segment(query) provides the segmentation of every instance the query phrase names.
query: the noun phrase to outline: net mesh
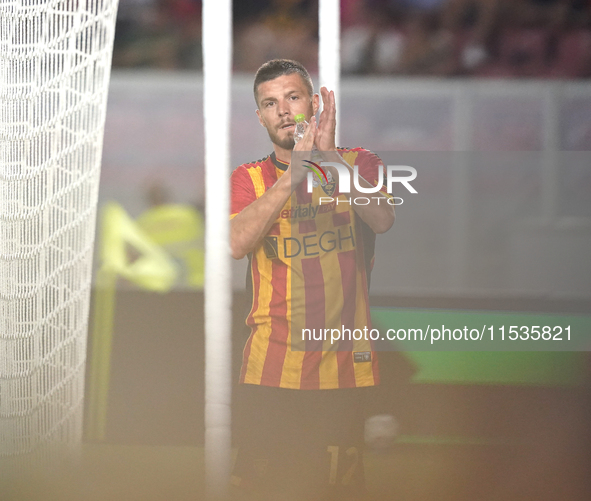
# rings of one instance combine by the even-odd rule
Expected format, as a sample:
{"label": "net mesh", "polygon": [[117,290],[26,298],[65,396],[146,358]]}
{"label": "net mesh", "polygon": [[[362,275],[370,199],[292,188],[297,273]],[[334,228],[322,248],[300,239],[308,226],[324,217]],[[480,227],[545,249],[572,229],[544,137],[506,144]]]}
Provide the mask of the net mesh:
{"label": "net mesh", "polygon": [[81,440],[88,309],[100,164],[117,0],[2,0],[0,6],[0,458],[74,447]]}

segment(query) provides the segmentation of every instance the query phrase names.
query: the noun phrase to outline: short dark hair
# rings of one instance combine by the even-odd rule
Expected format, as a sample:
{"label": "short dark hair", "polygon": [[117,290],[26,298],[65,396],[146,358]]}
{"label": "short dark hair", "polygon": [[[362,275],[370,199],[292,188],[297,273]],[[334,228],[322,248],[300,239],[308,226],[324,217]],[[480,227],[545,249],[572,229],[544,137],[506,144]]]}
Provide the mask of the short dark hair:
{"label": "short dark hair", "polygon": [[308,90],[310,97],[312,97],[314,93],[312,80],[306,68],[300,63],[296,61],[287,59],[274,59],[263,64],[257,71],[254,82],[254,93],[255,101],[258,107],[258,88],[260,84],[272,80],[281,76],[295,73],[299,74]]}

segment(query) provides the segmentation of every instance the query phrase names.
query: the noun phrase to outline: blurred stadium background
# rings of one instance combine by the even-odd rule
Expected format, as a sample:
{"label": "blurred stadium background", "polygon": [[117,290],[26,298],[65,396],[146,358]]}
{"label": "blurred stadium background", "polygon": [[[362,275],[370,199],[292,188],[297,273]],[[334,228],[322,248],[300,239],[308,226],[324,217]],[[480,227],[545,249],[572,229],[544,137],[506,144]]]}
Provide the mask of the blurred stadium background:
{"label": "blurred stadium background", "polygon": [[[417,195],[398,207],[394,230],[379,238],[371,291],[377,323],[386,329],[401,311],[418,322],[426,312],[450,310],[461,325],[469,315],[532,313],[532,322],[574,317],[591,322],[591,70],[591,3],[585,0],[342,0],[341,144],[363,146],[389,157],[418,162]],[[120,0],[105,132],[95,263],[96,275],[90,328],[84,475],[69,484],[41,479],[45,495],[56,499],[197,500],[203,493],[203,219],[204,195],[201,24],[200,0]],[[400,437],[390,453],[368,453],[366,464],[370,492],[379,500],[589,500],[590,359],[587,352],[415,353],[384,352],[384,402],[400,423]],[[231,113],[231,154],[233,166],[265,156],[272,150],[265,132],[254,119],[253,72],[268,58],[298,58],[318,77],[317,1],[309,0],[246,0],[234,3],[234,72]],[[234,264],[234,356],[238,364],[245,336],[244,260]],[[101,272],[116,261],[109,249],[127,248],[115,282]],[[32,499],[38,487],[20,485],[14,499]],[[111,348],[106,351],[96,339],[111,339]]]}

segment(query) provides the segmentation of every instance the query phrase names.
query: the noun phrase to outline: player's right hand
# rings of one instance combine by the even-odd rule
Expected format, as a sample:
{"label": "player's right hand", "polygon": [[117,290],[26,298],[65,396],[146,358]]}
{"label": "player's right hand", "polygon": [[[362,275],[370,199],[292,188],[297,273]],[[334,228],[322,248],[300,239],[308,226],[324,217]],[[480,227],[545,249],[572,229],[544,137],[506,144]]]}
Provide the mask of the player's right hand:
{"label": "player's right hand", "polygon": [[291,176],[292,187],[295,189],[306,177],[309,171],[304,160],[312,160],[312,152],[317,132],[317,127],[316,118],[312,117],[303,137],[294,147],[292,152],[290,165],[286,173]]}

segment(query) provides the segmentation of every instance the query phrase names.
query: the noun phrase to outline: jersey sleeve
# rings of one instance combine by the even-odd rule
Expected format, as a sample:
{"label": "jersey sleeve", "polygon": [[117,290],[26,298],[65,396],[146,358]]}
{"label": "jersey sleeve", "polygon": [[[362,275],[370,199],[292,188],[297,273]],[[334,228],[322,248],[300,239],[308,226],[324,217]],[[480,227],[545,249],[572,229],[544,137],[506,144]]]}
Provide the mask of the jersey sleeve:
{"label": "jersey sleeve", "polygon": [[234,217],[246,207],[256,200],[256,195],[252,180],[245,167],[241,166],[236,169],[233,172],[230,179],[231,185],[231,199],[230,204],[231,208],[230,215],[230,220]]}
{"label": "jersey sleeve", "polygon": [[379,171],[382,170],[382,186],[379,191],[388,198],[392,198],[392,195],[387,192],[387,186],[386,182],[387,178],[386,173],[386,168],[379,156],[368,150],[360,149],[355,162],[355,163],[359,168],[359,175],[374,186],[377,186],[380,180],[379,177]]}

